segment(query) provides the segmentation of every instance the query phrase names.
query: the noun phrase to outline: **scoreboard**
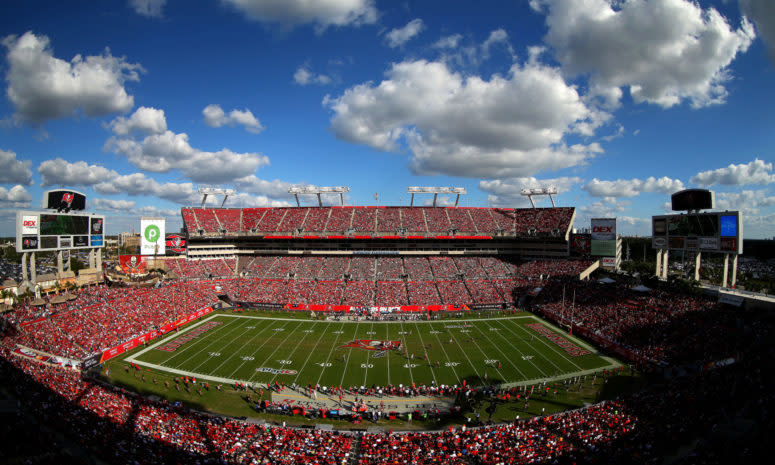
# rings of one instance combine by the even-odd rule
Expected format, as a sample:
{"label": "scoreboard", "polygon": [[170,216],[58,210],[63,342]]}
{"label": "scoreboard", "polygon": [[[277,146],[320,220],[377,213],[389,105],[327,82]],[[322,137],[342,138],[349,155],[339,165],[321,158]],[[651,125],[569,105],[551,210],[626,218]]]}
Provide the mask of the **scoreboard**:
{"label": "scoreboard", "polygon": [[742,213],[737,211],[727,211],[723,212],[697,213],[686,213],[670,215],[652,216],[652,247],[656,249],[679,250],[699,252],[703,251],[725,253],[742,254]]}
{"label": "scoreboard", "polygon": [[64,213],[25,211],[17,211],[16,232],[16,252],[54,251],[59,250],[100,248],[104,246],[105,217],[100,215],[81,213]]}

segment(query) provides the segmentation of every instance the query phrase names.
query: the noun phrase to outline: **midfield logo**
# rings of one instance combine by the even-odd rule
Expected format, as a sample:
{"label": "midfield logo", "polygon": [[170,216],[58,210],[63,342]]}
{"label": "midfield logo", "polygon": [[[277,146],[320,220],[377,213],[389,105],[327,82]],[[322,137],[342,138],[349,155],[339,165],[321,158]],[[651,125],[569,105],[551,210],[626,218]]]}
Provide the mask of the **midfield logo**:
{"label": "midfield logo", "polygon": [[397,349],[401,349],[401,340],[394,341],[386,340],[358,339],[349,342],[339,347],[342,348],[357,348],[375,351],[383,351]]}

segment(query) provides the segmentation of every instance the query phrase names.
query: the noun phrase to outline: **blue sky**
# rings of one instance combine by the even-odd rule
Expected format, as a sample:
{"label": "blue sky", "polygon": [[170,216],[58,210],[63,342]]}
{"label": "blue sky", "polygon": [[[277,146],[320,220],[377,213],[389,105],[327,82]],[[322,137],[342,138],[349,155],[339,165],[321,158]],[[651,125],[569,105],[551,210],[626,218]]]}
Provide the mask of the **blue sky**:
{"label": "blue sky", "polygon": [[0,72],[4,89],[0,104],[0,234],[12,235],[14,210],[39,207],[43,191],[63,185],[87,193],[88,209],[106,214],[109,234],[130,229],[144,215],[168,216],[168,231],[180,228],[180,206],[198,204],[197,185],[233,186],[238,193],[227,206],[291,205],[286,189],[292,184],[351,187],[347,202],[356,205],[408,205],[407,186],[463,186],[469,190],[460,203],[465,206],[526,206],[519,189],[552,185],[558,188],[557,204],[578,207],[576,226],[588,226],[590,217],[617,216],[621,233],[649,235],[650,216],[666,212],[670,192],[689,187],[711,188],[719,208],[744,210],[746,238],[775,237],[775,3],[770,0],[615,0],[445,1],[305,0],[155,0],[52,2],[31,0],[0,5]]}

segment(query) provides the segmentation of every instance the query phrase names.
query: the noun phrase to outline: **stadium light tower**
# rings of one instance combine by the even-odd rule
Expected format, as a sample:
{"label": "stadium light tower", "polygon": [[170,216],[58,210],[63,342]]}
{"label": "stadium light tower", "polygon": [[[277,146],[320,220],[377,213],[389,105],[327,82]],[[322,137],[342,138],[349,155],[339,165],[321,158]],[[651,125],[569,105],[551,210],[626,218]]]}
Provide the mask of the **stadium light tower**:
{"label": "stadium light tower", "polygon": [[208,195],[220,196],[220,195],[224,196],[221,206],[222,207],[224,206],[226,201],[230,195],[235,195],[236,191],[233,189],[223,188],[219,188],[208,186],[199,186],[198,191],[202,196],[201,207],[204,208]]}
{"label": "stadium light tower", "polygon": [[466,194],[467,192],[466,188],[462,187],[420,187],[415,186],[411,187],[407,187],[407,193],[411,194],[410,206],[413,206],[414,194],[433,194],[433,207],[436,207],[437,199],[438,194],[449,194],[456,195],[455,207],[458,207],[459,199],[461,194]]}
{"label": "stadium light tower", "polygon": [[343,194],[349,192],[350,188],[346,186],[323,187],[304,185],[299,185],[295,186],[291,186],[288,191],[289,194],[293,194],[296,200],[297,207],[300,207],[299,196],[300,194],[305,195],[317,195],[319,206],[322,207],[322,199],[321,194],[334,194],[338,193],[340,198],[340,204],[344,206],[343,198]]}
{"label": "stadium light tower", "polygon": [[536,208],[536,206],[532,196],[541,195],[547,195],[550,199],[552,207],[556,207],[555,203],[552,196],[558,194],[557,188],[553,186],[547,186],[549,187],[533,188],[525,188],[520,191],[521,195],[528,197],[530,201],[533,208]]}

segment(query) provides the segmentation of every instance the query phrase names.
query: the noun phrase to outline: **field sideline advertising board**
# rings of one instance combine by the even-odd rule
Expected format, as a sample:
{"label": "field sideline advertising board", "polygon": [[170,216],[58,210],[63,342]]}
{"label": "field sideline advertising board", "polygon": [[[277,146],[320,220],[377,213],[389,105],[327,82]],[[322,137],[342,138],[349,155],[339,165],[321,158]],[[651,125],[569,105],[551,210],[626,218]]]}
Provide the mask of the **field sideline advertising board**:
{"label": "field sideline advertising board", "polygon": [[64,213],[25,211],[17,211],[16,222],[16,252],[53,251],[67,249],[86,249],[104,247],[104,236],[105,218],[101,215],[82,213]]}
{"label": "field sideline advertising board", "polygon": [[165,218],[147,218],[141,218],[141,255],[165,255]]}
{"label": "field sideline advertising board", "polygon": [[652,248],[657,249],[682,250],[700,252],[704,251],[742,254],[742,213],[737,211],[727,211],[723,212],[695,213],[686,213],[671,215],[652,216]]}

